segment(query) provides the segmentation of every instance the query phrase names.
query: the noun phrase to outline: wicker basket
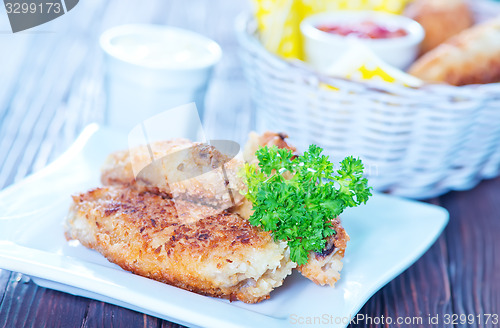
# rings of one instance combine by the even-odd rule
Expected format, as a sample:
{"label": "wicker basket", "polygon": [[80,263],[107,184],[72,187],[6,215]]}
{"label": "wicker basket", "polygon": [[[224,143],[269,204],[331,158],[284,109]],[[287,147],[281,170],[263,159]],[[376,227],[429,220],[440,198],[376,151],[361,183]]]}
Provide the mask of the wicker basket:
{"label": "wicker basket", "polygon": [[[241,16],[237,22],[238,37],[245,74],[250,86],[256,113],[256,127],[258,131],[275,130],[288,132],[292,142],[302,150],[312,143],[320,145],[337,161],[349,154],[361,157],[365,163],[367,176],[374,189],[412,198],[424,198],[436,196],[451,190],[462,190],[471,188],[482,179],[495,177],[499,174],[500,162],[500,84],[474,85],[459,87],[440,85],[430,85],[416,89],[385,83],[362,83],[319,75],[298,63],[285,61],[271,54],[261,45],[256,36],[256,23],[247,16]],[[474,7],[479,15],[488,16],[494,7],[500,14],[499,6],[492,4]],[[337,93],[320,86],[322,82],[338,88]]]}

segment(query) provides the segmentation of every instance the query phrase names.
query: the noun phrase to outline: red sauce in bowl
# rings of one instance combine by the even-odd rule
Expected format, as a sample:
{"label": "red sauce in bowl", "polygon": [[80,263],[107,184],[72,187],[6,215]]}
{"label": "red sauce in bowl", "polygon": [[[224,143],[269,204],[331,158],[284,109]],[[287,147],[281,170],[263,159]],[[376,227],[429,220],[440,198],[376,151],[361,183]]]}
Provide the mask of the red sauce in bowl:
{"label": "red sauce in bowl", "polygon": [[364,21],[362,22],[352,23],[340,25],[338,24],[325,24],[317,26],[318,29],[325,32],[342,36],[354,36],[363,39],[388,39],[407,36],[408,32],[404,29],[400,28],[390,28],[383,26],[378,25],[374,22],[370,21]]}

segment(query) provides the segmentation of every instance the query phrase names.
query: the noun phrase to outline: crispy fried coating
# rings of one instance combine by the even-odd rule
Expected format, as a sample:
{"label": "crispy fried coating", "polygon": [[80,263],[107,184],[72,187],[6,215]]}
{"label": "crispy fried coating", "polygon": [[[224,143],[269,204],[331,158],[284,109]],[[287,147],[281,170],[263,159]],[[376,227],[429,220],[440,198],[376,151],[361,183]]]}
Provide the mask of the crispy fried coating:
{"label": "crispy fried coating", "polygon": [[128,151],[119,151],[109,155],[102,169],[101,181],[105,185],[121,185],[130,186],[141,191],[151,191],[168,195],[176,199],[182,199],[215,207],[224,210],[239,203],[244,198],[238,191],[244,188],[244,183],[238,175],[244,162],[236,158],[230,158],[211,145],[196,143],[183,139],[151,143],[150,145],[133,148]]}
{"label": "crispy fried coating", "polygon": [[[298,266],[297,268],[301,273],[302,275],[319,285],[325,285],[327,284],[333,287],[336,282],[340,279],[340,272],[343,266],[342,261],[350,237],[342,226],[340,219],[336,218],[331,221],[333,229],[336,231],[336,234],[329,237],[327,244],[322,252],[309,252],[308,261],[305,265]],[[240,205],[231,209],[231,211],[238,214],[247,220],[252,215],[253,211],[251,202],[245,199]]]}
{"label": "crispy fried coating", "polygon": [[[94,249],[102,254],[110,261],[131,272],[200,294],[252,303],[268,299],[272,290],[282,284],[285,278],[298,265],[290,260],[287,243],[273,240],[272,234],[250,225],[247,219],[252,214],[252,204],[238,192],[244,189],[244,184],[239,174],[243,162],[235,158],[231,159],[211,146],[182,139],[176,139],[111,154],[103,167],[101,179],[105,186],[74,196],[66,223],[66,239],[78,239],[82,245]],[[331,222],[337,233],[329,239],[326,248],[320,253],[310,252],[308,263],[298,268],[302,275],[321,285],[328,284],[332,286],[339,279],[343,255],[349,238],[338,218]],[[267,132],[262,135],[252,134],[245,150],[246,161],[256,162],[255,151],[258,147],[276,145],[280,148],[296,149],[285,141],[286,135]],[[228,188],[235,193],[228,193]]]}
{"label": "crispy fried coating", "polygon": [[340,219],[337,218],[331,221],[336,234],[330,237],[325,248],[321,253],[311,252],[309,254],[308,262],[304,265],[299,266],[297,269],[306,277],[319,285],[325,285],[327,284],[333,287],[336,282],[340,279],[340,272],[343,266],[342,262],[347,244],[350,238],[344,229],[341,224]]}
{"label": "crispy fried coating", "polygon": [[[319,285],[324,285],[328,284],[333,287],[340,277],[340,272],[343,266],[342,261],[349,237],[342,226],[339,218],[336,218],[331,221],[336,234],[330,237],[325,248],[321,253],[313,252],[309,253],[308,263],[297,268],[301,274]],[[253,132],[249,134],[249,139],[245,147],[244,157],[246,161],[257,164],[258,160],[255,155],[256,150],[262,146],[276,146],[279,148],[286,148],[295,153],[296,148],[287,143],[285,139],[289,136],[283,133],[266,132],[261,135]],[[231,210],[246,219],[252,215],[253,211],[251,202],[245,199]]]}
{"label": "crispy fried coating", "polygon": [[255,132],[250,132],[248,140],[244,148],[243,156],[245,161],[251,163],[257,163],[258,161],[255,155],[256,152],[260,147],[269,146],[267,147],[276,146],[281,149],[285,148],[289,149],[293,152],[295,152],[296,148],[287,142],[288,135],[284,133],[278,133],[267,131],[260,135]]}
{"label": "crispy fried coating", "polygon": [[[280,286],[295,264],[289,260],[289,253],[285,243],[274,242],[270,234],[250,225],[248,221],[235,214],[220,211],[213,208],[179,200],[174,201],[163,196],[146,192],[142,192],[126,187],[103,187],[73,196],[73,202],[66,223],[66,239],[78,239],[84,246],[97,250],[110,261],[133,273],[150,278],[200,294],[253,303],[269,298],[269,293],[276,287]],[[179,216],[177,210],[184,206],[183,214]]]}
{"label": "crispy fried coating", "polygon": [[470,27],[474,24],[473,14],[468,5],[466,0],[415,0],[409,4],[405,11],[405,15],[415,20],[422,25],[425,31],[425,36],[420,47],[420,54],[424,54],[444,42],[451,37]]}
{"label": "crispy fried coating", "polygon": [[484,23],[476,25],[468,29],[463,31],[427,53],[417,60],[409,69],[409,73],[425,81],[441,83],[446,83],[458,86],[470,84],[482,84],[500,82],[500,15],[496,18]]}

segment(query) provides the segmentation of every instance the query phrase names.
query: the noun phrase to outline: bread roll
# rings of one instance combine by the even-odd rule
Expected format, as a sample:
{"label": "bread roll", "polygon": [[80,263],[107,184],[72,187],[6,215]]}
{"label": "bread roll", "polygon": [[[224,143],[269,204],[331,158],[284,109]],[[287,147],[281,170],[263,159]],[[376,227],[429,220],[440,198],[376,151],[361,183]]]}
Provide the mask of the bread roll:
{"label": "bread roll", "polygon": [[409,69],[409,73],[425,81],[432,82],[443,82],[453,85],[480,84],[500,82],[500,15],[498,17],[482,24],[477,25],[462,32],[426,54],[416,61]]}
{"label": "bread roll", "polygon": [[426,35],[421,45],[420,53],[423,54],[434,48],[451,37],[468,28],[473,25],[473,19],[472,14],[464,0],[416,0],[406,8],[405,15],[415,20],[421,24],[425,31]]}

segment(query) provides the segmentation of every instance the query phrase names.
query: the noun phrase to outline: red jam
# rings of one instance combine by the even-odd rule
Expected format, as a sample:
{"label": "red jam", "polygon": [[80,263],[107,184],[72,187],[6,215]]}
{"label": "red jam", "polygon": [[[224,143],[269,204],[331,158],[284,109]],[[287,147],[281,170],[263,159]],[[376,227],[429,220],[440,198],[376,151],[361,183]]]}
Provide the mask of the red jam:
{"label": "red jam", "polygon": [[354,23],[350,23],[342,25],[330,24],[323,24],[316,27],[320,30],[329,33],[344,36],[354,36],[363,39],[388,39],[392,38],[403,37],[409,33],[407,31],[401,28],[390,28],[378,25],[371,21],[364,21],[362,22]]}

